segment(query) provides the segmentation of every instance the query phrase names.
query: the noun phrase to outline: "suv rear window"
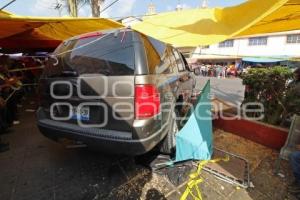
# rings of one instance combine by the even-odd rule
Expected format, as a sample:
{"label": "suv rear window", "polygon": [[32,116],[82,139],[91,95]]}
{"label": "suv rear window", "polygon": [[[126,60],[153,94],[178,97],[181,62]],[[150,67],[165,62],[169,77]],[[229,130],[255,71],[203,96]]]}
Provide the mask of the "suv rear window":
{"label": "suv rear window", "polygon": [[[51,76],[59,75],[65,72],[73,72],[77,75],[85,74],[89,74],[118,75],[134,75],[134,66],[135,62],[134,55],[134,49],[132,41],[132,32],[124,31],[121,32],[111,33],[86,37],[77,38],[72,40],[66,41],[59,46],[54,53],[54,56],[58,59],[58,63],[49,70],[50,74],[46,74]],[[47,68],[50,68],[54,61],[48,63]]]}

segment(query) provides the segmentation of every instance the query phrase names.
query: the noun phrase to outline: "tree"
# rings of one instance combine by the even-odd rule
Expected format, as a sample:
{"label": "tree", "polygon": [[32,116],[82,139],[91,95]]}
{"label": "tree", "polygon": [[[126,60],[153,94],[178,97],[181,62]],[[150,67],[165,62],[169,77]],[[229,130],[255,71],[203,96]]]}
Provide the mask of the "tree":
{"label": "tree", "polygon": [[67,0],[67,5],[69,13],[71,16],[72,17],[78,17],[78,0]]}
{"label": "tree", "polygon": [[[292,79],[292,74],[291,70],[286,67],[279,67],[265,68],[256,68],[250,69],[248,73],[242,75],[243,83],[246,87],[245,99],[243,104],[250,103],[261,103],[264,107],[264,117],[263,121],[270,124],[276,125],[280,125],[285,121],[287,116],[292,114],[289,108],[289,101],[287,98],[287,94],[289,94],[289,88],[287,85],[288,80]],[[258,117],[255,115],[259,115],[262,113],[251,113],[251,116],[247,117]],[[257,109],[254,105],[249,109]],[[295,97],[289,97],[293,99]]]}
{"label": "tree", "polygon": [[79,7],[85,4],[89,4],[91,8],[93,18],[94,17],[100,17],[100,12],[101,4],[103,4],[104,0],[65,0],[66,5],[68,9],[70,16],[74,17],[78,17],[78,11]]}
{"label": "tree", "polygon": [[95,17],[100,17],[100,10],[101,6],[104,2],[104,0],[91,0],[90,3],[91,8],[92,12],[92,16]]}

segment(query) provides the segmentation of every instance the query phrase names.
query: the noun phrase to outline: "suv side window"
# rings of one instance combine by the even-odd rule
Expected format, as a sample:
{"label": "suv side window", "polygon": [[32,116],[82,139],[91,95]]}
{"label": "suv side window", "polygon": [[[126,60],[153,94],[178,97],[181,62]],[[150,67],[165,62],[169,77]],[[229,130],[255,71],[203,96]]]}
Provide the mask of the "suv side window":
{"label": "suv side window", "polygon": [[165,52],[167,48],[167,45],[166,44],[155,39],[151,37],[148,37],[149,40],[160,56],[162,57]]}
{"label": "suv side window", "polygon": [[172,73],[171,64],[168,58],[167,50],[166,46],[162,43],[161,42],[149,37],[147,37],[141,34],[141,37],[143,41],[145,49],[148,62],[148,65],[150,74],[167,74]]}
{"label": "suv side window", "polygon": [[171,63],[168,57],[167,51],[166,50],[162,56],[162,60],[161,64],[157,67],[156,72],[158,74],[171,74],[173,72]]}
{"label": "suv side window", "polygon": [[178,73],[178,70],[176,58],[173,52],[173,50],[171,46],[168,50],[169,58],[172,66],[173,72]]}
{"label": "suv side window", "polygon": [[180,53],[182,59],[185,66],[185,70],[191,71],[190,68],[190,67],[187,61],[186,60],[186,59],[182,53]]}
{"label": "suv side window", "polygon": [[179,72],[181,72],[185,71],[185,66],[182,59],[181,54],[175,49],[173,49],[173,52],[175,57]]}

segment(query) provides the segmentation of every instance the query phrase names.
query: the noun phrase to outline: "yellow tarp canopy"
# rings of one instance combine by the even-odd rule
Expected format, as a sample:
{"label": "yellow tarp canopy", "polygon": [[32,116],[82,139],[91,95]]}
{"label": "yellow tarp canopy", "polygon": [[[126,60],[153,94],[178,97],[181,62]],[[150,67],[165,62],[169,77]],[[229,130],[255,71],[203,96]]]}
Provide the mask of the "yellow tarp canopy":
{"label": "yellow tarp canopy", "polygon": [[[132,26],[132,28],[157,39],[176,46],[192,46],[207,45],[220,42],[233,37],[238,37],[247,35],[268,33],[293,30],[300,29],[300,0],[250,0],[242,4],[236,6],[225,8],[201,9],[193,9],[164,13],[152,16],[145,17],[143,21]],[[96,18],[51,18],[18,16],[4,11],[0,11],[0,47],[5,48],[17,48],[21,49],[28,48],[55,48],[61,41],[73,36],[93,31],[123,27],[123,25],[110,19]]]}
{"label": "yellow tarp canopy", "polygon": [[208,45],[222,41],[233,37],[254,34],[269,33],[273,32],[286,31],[300,29],[300,0],[250,0],[242,4],[232,7],[224,8],[202,9],[194,9],[164,13],[156,15],[145,17],[142,22],[135,24],[132,28],[157,39],[177,46],[189,46]]}
{"label": "yellow tarp canopy", "polygon": [[41,48],[46,47],[56,47],[59,42],[68,38],[85,33],[99,30],[103,30],[115,28],[123,27],[123,25],[119,23],[109,19],[99,18],[57,18],[35,17],[28,17],[15,15],[4,11],[0,11],[0,27],[2,27],[0,30],[0,47],[6,48],[10,48],[23,46],[28,48],[33,47]]}

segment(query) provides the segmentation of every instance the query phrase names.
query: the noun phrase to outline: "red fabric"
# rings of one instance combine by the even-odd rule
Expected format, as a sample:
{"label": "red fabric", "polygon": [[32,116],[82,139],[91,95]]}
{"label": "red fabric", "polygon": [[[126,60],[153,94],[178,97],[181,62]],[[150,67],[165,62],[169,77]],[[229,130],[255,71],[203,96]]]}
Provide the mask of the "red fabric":
{"label": "red fabric", "polygon": [[34,40],[16,39],[10,39],[6,38],[4,39],[0,39],[0,46],[2,49],[17,50],[23,51],[26,50],[35,50],[52,49],[52,50],[56,48],[61,42],[62,41],[54,40]]}

